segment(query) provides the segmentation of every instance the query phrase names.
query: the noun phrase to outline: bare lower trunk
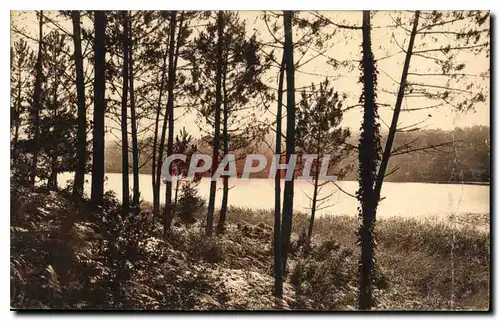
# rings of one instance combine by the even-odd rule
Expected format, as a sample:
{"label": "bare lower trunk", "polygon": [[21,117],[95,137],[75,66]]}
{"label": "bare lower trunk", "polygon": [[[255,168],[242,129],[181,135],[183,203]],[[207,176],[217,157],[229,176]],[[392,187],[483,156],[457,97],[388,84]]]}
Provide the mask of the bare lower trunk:
{"label": "bare lower trunk", "polygon": [[[314,182],[313,196],[311,210],[311,215],[309,224],[308,235],[308,239],[310,242],[312,235],[314,222],[317,205],[319,176],[320,163],[318,158],[315,163]],[[316,143],[318,147],[315,153],[319,156],[321,152],[320,147],[321,149],[321,131],[318,131],[318,133],[316,139]]]}
{"label": "bare lower trunk", "polygon": [[[168,46],[163,56],[163,60],[161,74],[161,78],[159,90],[159,94],[157,104],[153,142],[152,155],[152,177],[153,199],[153,213],[156,217],[160,212],[160,183],[159,177],[162,172],[158,173],[158,168],[162,167],[157,164],[161,162],[161,159],[157,159],[158,147],[158,136],[161,111],[161,105],[163,94],[163,89],[165,81],[167,65]],[[167,44],[171,43],[170,42],[170,38],[168,38]]]}
{"label": "bare lower trunk", "polygon": [[129,69],[128,36],[128,17],[126,11],[122,16],[123,22],[124,35],[123,48],[123,67],[122,71],[123,83],[122,92],[121,115],[122,161],[122,205],[123,213],[128,213],[129,207],[129,176],[128,153],[129,152],[128,145],[128,126],[127,110],[129,81],[128,76]]}
{"label": "bare lower trunk", "polygon": [[223,179],[223,192],[221,205],[219,221],[217,227],[217,233],[219,234],[224,233],[225,229],[225,224],[227,213],[228,200],[229,186],[229,180],[228,176],[224,176]]}
{"label": "bare lower trunk", "polygon": [[174,200],[174,204],[176,204],[177,206],[178,200],[178,193],[180,186],[180,180],[177,180],[176,182],[175,195]]}
{"label": "bare lower trunk", "polygon": [[[291,157],[295,150],[295,90],[294,67],[292,28],[293,11],[284,11],[284,21],[285,43],[284,50],[286,65],[287,101],[287,119],[286,142],[286,161],[289,162]],[[292,227],[293,215],[294,180],[294,174],[291,180],[285,182],[283,205],[282,232],[282,256],[283,272],[286,272],[287,259],[290,248],[290,239]]]}
{"label": "bare lower trunk", "polygon": [[75,172],[73,195],[83,196],[84,187],[84,178],[86,166],[86,148],[87,143],[86,130],[87,132],[86,123],[85,89],[83,70],[83,62],[81,48],[80,13],[76,10],[72,12],[73,34],[74,54],[76,77],[77,100],[78,106],[78,121],[77,144],[77,166]]}
{"label": "bare lower trunk", "polygon": [[[158,196],[158,201],[159,201],[160,191],[160,187],[162,183],[161,173],[162,169],[163,159],[163,151],[165,146],[165,142],[167,126],[168,116],[166,112],[165,114],[162,127],[162,132],[160,140],[158,146],[158,155],[156,167],[156,189]],[[158,210],[159,208],[159,202],[158,203]]]}
{"label": "bare lower trunk", "polygon": [[317,204],[318,185],[318,181],[319,173],[317,172],[315,173],[314,184],[313,197],[312,201],[311,214],[309,225],[308,234],[308,239],[310,240],[312,236],[314,222]]}
{"label": "bare lower trunk", "polygon": [[40,148],[40,121],[41,99],[41,89],[43,73],[42,58],[43,26],[43,11],[40,11],[39,16],[39,35],[38,50],[36,68],[36,76],[35,81],[33,101],[33,105],[31,113],[33,124],[33,139],[34,143],[33,147],[32,156],[31,168],[30,183],[34,185],[37,174],[38,157],[38,153]]}
{"label": "bare lower trunk", "polygon": [[[156,169],[157,165],[155,160],[152,164],[152,179],[153,199],[153,213],[155,216],[159,215],[160,211],[160,194],[159,196],[160,188],[160,184],[157,182],[156,177]],[[153,153],[157,153],[154,150]]]}
{"label": "bare lower trunk", "polygon": [[[222,79],[223,99],[223,153],[225,157],[229,152],[229,146],[228,125],[229,107],[227,103],[226,76],[225,77],[227,70],[225,65],[224,67]],[[218,224],[217,227],[217,233],[223,233],[225,229],[225,224],[226,220],[228,203],[229,185],[229,177],[225,176],[223,178],[223,192]],[[229,165],[226,168],[227,171]]]}
{"label": "bare lower trunk", "polygon": [[133,183],[133,195],[132,206],[134,207],[138,206],[139,202],[140,195],[139,182],[139,152],[138,148],[137,125],[135,103],[134,81],[133,62],[133,45],[132,24],[131,13],[128,13],[129,17],[129,66],[130,100],[131,123],[132,153]]}
{"label": "bare lower trunk", "polygon": [[104,175],[105,129],[104,125],[105,113],[105,41],[106,16],[104,11],[95,11],[95,43],[94,47],[95,53],[94,109],[93,114],[93,146],[92,169],[92,178],[91,199],[93,203],[99,205],[103,203],[104,187]]}
{"label": "bare lower trunk", "polygon": [[[282,263],[281,256],[281,183],[281,171],[277,169],[275,179],[275,195],[274,244],[274,271],[275,281],[274,294],[276,297],[281,299],[283,296]],[[279,156],[279,160],[281,160],[281,146],[282,124],[282,112],[283,90],[285,59],[284,54],[283,56],[280,68],[278,86],[278,98],[276,122],[276,144],[275,148],[276,150],[275,154]]]}
{"label": "bare lower trunk", "polygon": [[[48,187],[52,190],[57,190],[57,145],[59,142],[59,130],[58,125],[56,122],[53,126],[53,139],[55,148],[52,152],[51,159],[51,172],[48,181]],[[54,73],[52,99],[53,113],[52,115],[53,119],[58,119],[58,105],[59,107],[58,98],[58,90],[59,82],[56,73]]]}
{"label": "bare lower trunk", "polygon": [[[222,70],[222,47],[224,23],[224,13],[219,10],[217,22],[218,28],[217,53],[217,61],[216,84],[215,113],[213,147],[211,175],[214,175],[218,166],[220,139],[220,114],[222,95],[221,90],[222,76],[221,78]],[[207,212],[207,217],[206,234],[211,235],[213,231],[213,218],[215,206],[215,203],[217,180],[211,180],[210,189],[209,200]]]}
{"label": "bare lower trunk", "polygon": [[376,127],[376,111],[375,96],[376,74],[371,46],[371,34],[370,11],[363,11],[363,57],[362,62],[363,78],[363,99],[364,101],[362,131],[360,135],[359,150],[359,185],[358,198],[360,202],[360,214],[362,222],[358,232],[359,241],[361,248],[361,254],[359,264],[359,291],[358,306],[360,310],[370,310],[373,305],[372,287],[373,283],[374,251],[374,238],[373,234],[374,214],[375,207],[373,201],[374,199],[373,188],[375,181],[377,162],[376,162],[378,150]]}
{"label": "bare lower trunk", "polygon": [[18,144],[19,136],[19,125],[18,120],[15,125],[14,136],[13,140],[13,144],[12,159],[15,164],[17,161]]}
{"label": "bare lower trunk", "polygon": [[51,161],[51,172],[48,181],[48,185],[49,189],[53,190],[57,190],[57,164],[56,166],[57,158],[58,157],[54,156]]}
{"label": "bare lower trunk", "polygon": [[13,163],[17,163],[19,132],[20,124],[21,104],[22,85],[21,78],[21,68],[23,67],[19,62],[18,67],[17,81],[18,80],[16,99],[16,103],[15,118],[13,119],[14,127],[14,135],[12,145],[12,155],[11,160],[12,158]]}
{"label": "bare lower trunk", "polygon": [[[174,55],[177,54],[175,47],[176,42],[175,37],[177,13],[176,11],[171,11],[170,32],[169,55],[169,63],[167,87],[168,94],[167,107],[168,128],[167,157],[172,154],[173,147],[174,125],[174,93],[176,66],[177,60]],[[164,236],[166,236],[167,232],[170,228],[172,220],[172,188],[171,181],[166,181],[165,200],[164,225]],[[164,145],[165,132],[163,132],[161,145]]]}

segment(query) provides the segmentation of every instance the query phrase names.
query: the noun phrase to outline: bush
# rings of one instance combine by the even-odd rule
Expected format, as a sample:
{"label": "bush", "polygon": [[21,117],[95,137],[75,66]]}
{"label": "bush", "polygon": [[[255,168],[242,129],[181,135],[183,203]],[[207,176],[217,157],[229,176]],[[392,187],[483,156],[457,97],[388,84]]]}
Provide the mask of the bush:
{"label": "bush", "polygon": [[197,183],[188,181],[183,184],[181,188],[180,195],[177,205],[177,209],[179,217],[184,224],[188,225],[192,224],[196,221],[195,217],[197,212],[201,210],[205,205],[205,200],[199,196],[197,188]]}
{"label": "bush", "polygon": [[[50,193],[44,189],[37,189],[18,187],[12,191],[11,262],[11,307],[16,308],[149,309],[193,309],[196,303],[196,296],[209,285],[209,276],[200,272],[194,280],[191,275],[185,275],[192,267],[188,265],[181,253],[172,250],[170,245],[161,238],[161,225],[150,213],[123,214],[119,203],[114,194],[106,193],[103,205],[96,209],[87,203],[78,208],[65,193]],[[75,215],[84,211],[86,215]]]}
{"label": "bush", "polygon": [[356,301],[356,273],[357,259],[350,248],[341,246],[332,239],[320,244],[309,244],[310,247],[304,255],[298,258],[291,270],[290,279],[291,283],[296,287],[297,294],[299,298],[298,301],[303,301],[305,297],[310,300],[309,304],[315,309],[325,309],[329,310],[344,309],[350,304]]}

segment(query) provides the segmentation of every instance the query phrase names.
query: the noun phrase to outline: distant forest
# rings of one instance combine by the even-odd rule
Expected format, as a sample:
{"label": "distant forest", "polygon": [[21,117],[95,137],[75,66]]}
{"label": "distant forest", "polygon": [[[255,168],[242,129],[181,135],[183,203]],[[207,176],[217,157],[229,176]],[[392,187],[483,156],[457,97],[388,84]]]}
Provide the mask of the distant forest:
{"label": "distant forest", "polygon": [[[389,162],[389,172],[393,171],[385,180],[395,182],[490,182],[490,128],[486,126],[475,126],[464,128],[455,128],[452,132],[439,129],[421,130],[397,133],[394,143],[396,157],[392,157]],[[122,163],[121,144],[109,143],[106,147],[106,173],[122,173]],[[254,178],[267,178],[272,152],[267,145],[262,143],[258,151],[266,155],[268,159],[268,165],[265,171],[250,175]],[[148,153],[144,153],[144,158],[140,161],[143,165],[140,169],[140,174],[151,174],[151,160],[146,159]],[[204,141],[200,139],[198,143],[200,152],[211,154],[210,146]],[[356,180],[357,168],[353,168],[342,180]],[[237,173],[241,174],[244,164],[244,160],[237,160]],[[356,144],[359,138],[357,133],[353,133],[349,140],[350,144]],[[343,161],[344,163],[355,162],[357,155],[352,155]],[[420,147],[436,145],[435,149],[425,149],[419,152]],[[387,132],[382,132],[382,141],[386,140]],[[268,138],[268,144],[273,145],[272,137]],[[207,171],[205,176],[209,177],[211,172]]]}

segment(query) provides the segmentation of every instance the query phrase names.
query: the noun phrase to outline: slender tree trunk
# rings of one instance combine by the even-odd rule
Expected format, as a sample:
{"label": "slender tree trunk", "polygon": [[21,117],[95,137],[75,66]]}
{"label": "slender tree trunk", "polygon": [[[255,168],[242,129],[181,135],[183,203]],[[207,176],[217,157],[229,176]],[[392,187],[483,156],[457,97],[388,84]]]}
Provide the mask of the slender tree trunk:
{"label": "slender tree trunk", "polygon": [[19,132],[19,116],[17,116],[17,119],[15,125],[13,143],[12,159],[14,163],[17,163],[18,155],[18,150]]}
{"label": "slender tree trunk", "polygon": [[397,129],[398,121],[401,109],[402,101],[404,97],[405,88],[407,83],[407,77],[411,58],[418,26],[420,11],[416,10],[412,30],[403,68],[400,84],[392,119],[383,155],[377,177],[375,188],[375,206],[377,206],[380,199],[380,194],[386,171]]}
{"label": "slender tree trunk", "polygon": [[[282,265],[281,256],[281,171],[277,169],[275,179],[275,191],[274,236],[274,270],[275,282],[274,293],[275,297],[282,299],[283,295]],[[284,53],[280,67],[278,85],[276,127],[276,133],[275,154],[279,156],[279,160],[281,160],[281,153],[282,117],[283,86],[284,80],[285,56]]]}
{"label": "slender tree trunk", "polygon": [[122,16],[123,22],[123,66],[122,71],[123,75],[122,98],[122,119],[121,123],[122,137],[122,205],[123,213],[128,213],[129,207],[129,199],[130,201],[129,192],[130,188],[129,184],[128,169],[128,131],[127,127],[128,121],[127,111],[128,95],[128,87],[129,83],[128,74],[129,61],[128,44],[129,37],[128,36],[128,16],[126,11],[124,11]]}
{"label": "slender tree trunk", "polygon": [[[225,157],[229,152],[229,143],[228,126],[228,122],[229,112],[227,102],[226,77],[227,67],[228,66],[224,66],[222,83],[223,93],[223,154]],[[219,221],[217,227],[217,233],[223,233],[225,229],[225,224],[226,220],[228,203],[229,185],[229,177],[226,175],[224,175],[223,180],[223,192],[220,212],[219,217]],[[229,164],[226,168],[228,169]]]}
{"label": "slender tree trunk", "polygon": [[[163,160],[164,160],[164,155],[165,141],[167,129],[168,119],[168,102],[167,105],[167,109],[164,116],[161,134],[161,136],[158,147],[157,169],[156,170],[156,178],[158,194],[159,195],[160,188],[162,180],[161,176]],[[169,52],[169,69],[170,71],[171,60],[170,56],[171,56]],[[165,208],[167,205],[166,200],[165,202]],[[164,230],[166,226],[164,221]],[[170,53],[170,48],[169,51]]]}
{"label": "slender tree trunk", "polygon": [[[49,189],[53,190],[57,190],[57,160],[58,152],[59,134],[58,136],[59,130],[56,122],[53,126],[53,140],[54,148],[51,152],[50,159],[50,164],[51,170],[48,181],[48,185]],[[52,115],[53,119],[58,119],[58,114],[57,110],[58,106],[57,93],[59,84],[57,79],[57,75],[55,72],[53,75],[53,83],[52,102],[52,106],[54,106],[53,113]]]}
{"label": "slender tree trunk", "polygon": [[359,241],[361,248],[361,255],[359,265],[359,298],[358,305],[360,310],[370,310],[373,305],[372,289],[374,261],[374,240],[373,231],[375,206],[374,205],[374,193],[373,189],[375,181],[380,142],[377,130],[377,108],[375,100],[376,72],[373,54],[371,48],[371,32],[370,11],[363,11],[363,41],[362,45],[363,51],[362,65],[363,75],[363,94],[362,99],[364,104],[362,130],[359,143],[359,184],[358,199],[360,203],[360,214],[362,222],[358,233]]}
{"label": "slender tree trunk", "polygon": [[[316,162],[314,177],[314,184],[313,195],[311,211],[311,215],[309,224],[308,235],[308,239],[310,242],[312,235],[314,222],[317,204],[318,185],[319,179],[319,158]],[[319,145],[319,140],[318,142],[318,147]],[[318,154],[319,156],[319,151]]]}
{"label": "slender tree trunk", "polygon": [[[176,11],[172,11],[170,21],[169,51],[168,58],[169,62],[168,71],[167,90],[168,94],[167,103],[167,111],[166,111],[163,125],[161,138],[159,146],[159,154],[157,166],[157,183],[160,184],[161,180],[161,168],[163,161],[163,150],[165,146],[165,142],[167,125],[167,120],[169,127],[169,135],[167,145],[167,156],[172,152],[168,150],[170,143],[170,133],[173,132],[173,90],[175,82],[175,68],[174,63],[175,45]],[[165,236],[169,227],[168,218],[167,220],[168,207],[171,206],[171,201],[169,198],[169,189],[171,199],[171,182],[166,182],[165,201],[165,211],[163,219],[164,227],[164,234]]]}
{"label": "slender tree trunk", "polygon": [[[160,185],[156,178],[156,173],[157,163],[156,156],[157,150],[156,152],[157,141],[159,122],[160,111],[158,109],[157,112],[155,122],[155,128],[153,142],[152,155],[153,153],[152,160],[152,176],[151,174],[152,179],[153,201],[153,212],[154,216],[159,215],[160,205],[160,199],[159,195]],[[161,98],[161,88],[160,90],[159,101]],[[158,104],[158,108],[161,108],[159,102]],[[163,88],[163,83],[162,86]]]}
{"label": "slender tree trunk", "polygon": [[73,32],[74,54],[76,77],[77,103],[78,105],[78,121],[77,144],[77,166],[75,172],[73,194],[75,195],[82,196],[84,189],[84,179],[86,163],[86,146],[87,142],[86,131],[86,117],[85,94],[85,88],[83,70],[83,63],[81,47],[80,15],[79,11],[75,10],[72,13]]}
{"label": "slender tree trunk", "polygon": [[[13,121],[14,125],[14,134],[12,148],[13,146],[12,153],[12,159],[13,163],[17,163],[18,157],[17,158],[18,152],[19,131],[20,125],[20,120],[19,122],[21,111],[22,105],[22,87],[21,78],[22,80],[21,70],[22,66],[18,63],[18,70],[17,77],[18,83],[17,88],[15,113]],[[12,52],[11,55],[12,58]]]}
{"label": "slender tree trunk", "polygon": [[33,148],[33,155],[31,167],[31,172],[30,183],[34,185],[36,177],[37,172],[38,158],[38,154],[40,147],[40,122],[41,100],[41,89],[43,73],[42,57],[43,39],[43,11],[41,10],[39,14],[39,38],[37,58],[36,67],[36,75],[34,88],[33,105],[31,113],[33,124],[33,139],[34,143]]}
{"label": "slender tree trunk", "polygon": [[133,61],[133,44],[132,23],[132,19],[130,11],[128,14],[129,20],[129,72],[130,94],[130,101],[131,123],[132,148],[133,186],[133,197],[132,206],[136,207],[139,203],[140,192],[139,191],[139,152],[138,148],[137,125],[136,115],[135,100],[134,84]]}
{"label": "slender tree trunk", "polygon": [[55,155],[54,154],[51,158],[51,172],[48,181],[48,186],[50,190],[57,190],[57,156]]}
{"label": "slender tree trunk", "polygon": [[93,136],[92,178],[91,195],[91,199],[93,203],[99,205],[103,203],[104,187],[104,176],[105,130],[104,126],[105,112],[105,39],[106,17],[104,11],[95,11],[95,19],[94,23],[95,31],[95,76],[94,87]]}
{"label": "slender tree trunk", "polygon": [[178,193],[180,185],[180,180],[176,180],[175,196],[174,200],[174,204],[177,204],[178,202]]}
{"label": "slender tree trunk", "polygon": [[[168,48],[167,48],[163,57],[161,77],[157,107],[155,122],[155,126],[153,142],[152,157],[152,177],[153,199],[153,215],[159,215],[160,211],[160,182],[159,177],[162,173],[157,173],[157,169],[162,168],[157,164],[161,162],[161,159],[156,159],[157,152],[158,138],[159,125],[161,112],[161,104],[163,93],[163,89],[165,80],[167,65]],[[170,39],[166,42],[169,43]]]}
{"label": "slender tree trunk", "polygon": [[[224,27],[224,15],[223,11],[219,11],[217,20],[218,34],[216,58],[217,62],[216,77],[216,88],[214,124],[213,150],[211,174],[213,176],[217,169],[219,160],[220,132],[220,114],[222,95],[221,90],[222,84],[222,46]],[[213,219],[215,203],[217,180],[211,180],[210,189],[209,200],[207,212],[207,217],[206,234],[211,235],[213,231]]]}
{"label": "slender tree trunk", "polygon": [[[182,30],[182,17],[181,20],[177,40],[177,44],[176,48],[174,43],[175,50],[173,66],[169,72],[169,77],[167,85],[168,95],[167,107],[168,111],[168,123],[169,121],[168,130],[167,155],[168,157],[173,153],[174,135],[174,89],[176,82],[176,71],[179,52],[180,44],[180,37]],[[172,181],[166,181],[166,201],[164,217],[165,223],[164,236],[167,232],[171,227],[173,216],[172,189]],[[172,15],[174,30],[173,36],[175,36],[175,28],[177,21],[177,12],[173,10]]]}
{"label": "slender tree trunk", "polygon": [[[291,155],[295,153],[295,85],[294,72],[295,70],[293,48],[292,27],[293,11],[284,11],[284,29],[285,37],[284,52],[286,64],[287,103],[287,118],[286,141],[286,159],[287,163],[290,161]],[[294,181],[294,174],[291,180],[285,182],[284,191],[282,229],[282,255],[283,273],[286,273],[286,266],[290,243],[290,239],[292,227],[293,213]]]}

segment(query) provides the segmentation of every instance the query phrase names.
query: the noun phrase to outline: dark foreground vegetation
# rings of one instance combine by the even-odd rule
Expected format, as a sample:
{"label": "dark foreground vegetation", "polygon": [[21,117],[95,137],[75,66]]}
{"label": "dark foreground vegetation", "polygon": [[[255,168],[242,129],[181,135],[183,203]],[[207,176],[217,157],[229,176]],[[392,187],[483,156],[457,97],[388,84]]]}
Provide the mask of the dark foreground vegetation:
{"label": "dark foreground vegetation", "polygon": [[[76,198],[66,191],[54,192],[44,188],[12,186],[11,190],[11,307],[17,309],[38,308],[89,309],[166,309],[170,310],[281,309],[354,310],[357,304],[357,267],[360,249],[356,244],[357,221],[354,216],[332,216],[316,218],[314,235],[309,245],[304,233],[308,226],[308,217],[297,212],[294,218],[288,269],[284,277],[284,293],[282,302],[273,296],[273,212],[229,208],[225,234],[209,236],[205,234],[203,219],[184,215],[195,208],[178,209],[172,228],[164,239],[161,219],[153,216],[149,210],[123,215],[119,201],[108,193],[102,206],[96,209],[89,201]],[[378,246],[374,285],[375,310],[487,310],[489,306],[489,232],[476,226],[478,221],[489,225],[487,214],[468,219],[456,224],[397,219],[379,220],[376,224]],[[200,216],[205,213],[200,205]]]}

